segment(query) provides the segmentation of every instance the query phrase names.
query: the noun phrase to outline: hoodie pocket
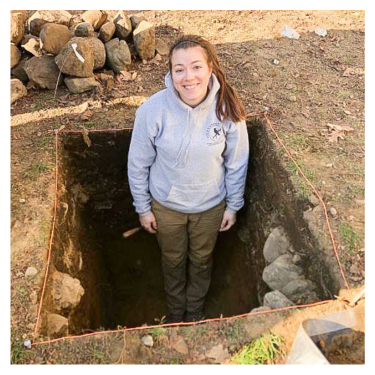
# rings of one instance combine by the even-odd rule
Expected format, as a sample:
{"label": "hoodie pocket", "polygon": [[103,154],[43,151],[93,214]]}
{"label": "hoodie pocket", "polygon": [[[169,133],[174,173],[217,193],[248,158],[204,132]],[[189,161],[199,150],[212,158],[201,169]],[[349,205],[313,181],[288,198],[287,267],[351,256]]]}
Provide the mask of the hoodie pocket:
{"label": "hoodie pocket", "polygon": [[219,196],[220,192],[216,179],[214,179],[205,183],[199,184],[187,184],[173,185],[166,200],[166,202],[172,203],[182,207],[189,208],[196,207],[205,203]]}

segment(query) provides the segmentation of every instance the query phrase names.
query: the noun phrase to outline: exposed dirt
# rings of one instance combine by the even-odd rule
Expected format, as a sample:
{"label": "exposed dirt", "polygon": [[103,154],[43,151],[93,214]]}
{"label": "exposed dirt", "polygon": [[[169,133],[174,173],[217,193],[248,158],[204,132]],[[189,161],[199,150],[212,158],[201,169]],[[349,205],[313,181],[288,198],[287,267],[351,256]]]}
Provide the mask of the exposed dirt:
{"label": "exposed dirt", "polygon": [[[331,224],[349,285],[354,288],[364,284],[364,185],[364,85],[364,11],[144,11],[146,18],[155,24],[157,35],[170,45],[180,34],[193,33],[203,35],[215,44],[228,79],[238,91],[248,113],[257,113],[268,109],[272,120],[285,143],[323,196],[329,210]],[[164,76],[168,69],[167,60],[164,56],[161,62],[146,64],[134,60],[129,71],[138,73],[136,80],[126,81],[117,75],[112,93],[103,90],[78,95],[69,93],[66,88],[58,88],[55,98],[53,91],[29,90],[28,95],[11,106],[11,317],[12,363],[214,363],[206,354],[213,346],[225,341],[232,354],[255,336],[235,321],[217,322],[186,328],[168,328],[159,335],[154,333],[156,345],[151,349],[139,344],[141,332],[131,332],[97,336],[39,346],[26,353],[22,348],[23,339],[31,338],[35,326],[40,290],[43,280],[53,214],[54,190],[54,143],[53,130],[63,126],[67,129],[110,129],[131,126],[136,108],[148,97],[164,87]],[[269,329],[273,328],[271,315],[282,325],[287,349],[291,347],[301,314],[293,312],[275,313],[257,317]],[[326,305],[302,310],[305,318],[344,309],[344,304],[337,301]],[[304,184],[287,158],[282,158],[302,196],[311,197],[311,191]],[[182,354],[171,348],[176,341],[172,330],[185,337],[190,354]],[[329,142],[335,134],[327,124],[349,126],[353,129],[340,134],[345,136],[336,142]],[[297,41],[281,37],[284,23],[297,30],[301,36]],[[25,279],[25,270],[31,266],[39,271],[33,279]],[[313,32],[318,27],[326,28],[328,33],[324,39]]]}

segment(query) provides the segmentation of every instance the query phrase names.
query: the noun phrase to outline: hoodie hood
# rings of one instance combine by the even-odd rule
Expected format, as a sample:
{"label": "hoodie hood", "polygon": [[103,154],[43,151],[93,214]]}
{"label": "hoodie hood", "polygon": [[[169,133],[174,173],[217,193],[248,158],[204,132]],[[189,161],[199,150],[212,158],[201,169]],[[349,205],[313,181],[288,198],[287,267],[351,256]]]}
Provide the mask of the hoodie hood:
{"label": "hoodie hood", "polygon": [[165,75],[165,85],[167,89],[168,97],[171,100],[179,106],[184,109],[188,109],[192,110],[201,109],[211,105],[215,100],[218,92],[220,88],[220,84],[215,74],[211,72],[211,76],[209,82],[208,89],[209,87],[209,92],[205,100],[197,106],[193,108],[181,100],[178,93],[173,84],[172,77],[170,71]]}

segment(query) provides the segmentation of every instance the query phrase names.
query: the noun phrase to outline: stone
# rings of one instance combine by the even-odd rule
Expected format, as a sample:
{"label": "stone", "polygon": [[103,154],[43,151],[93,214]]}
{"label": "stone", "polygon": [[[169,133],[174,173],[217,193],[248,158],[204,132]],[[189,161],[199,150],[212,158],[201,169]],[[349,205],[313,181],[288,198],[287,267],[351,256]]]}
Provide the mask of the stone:
{"label": "stone", "polygon": [[173,342],[172,347],[173,349],[182,354],[188,355],[189,354],[189,350],[187,345],[184,339],[180,336],[176,336],[176,337]]}
{"label": "stone", "polygon": [[286,254],[288,252],[288,248],[291,246],[289,240],[286,235],[284,228],[281,226],[274,228],[268,237],[263,248],[263,253],[264,257],[268,263],[271,263],[282,254]]}
{"label": "stone", "polygon": [[135,46],[139,55],[142,60],[150,60],[154,58],[155,54],[155,29],[154,25],[146,21],[142,21],[138,26],[133,32],[133,38]]}
{"label": "stone", "polygon": [[134,31],[137,28],[141,21],[146,20],[143,13],[139,13],[131,15],[130,14],[129,18],[131,22],[132,28]]}
{"label": "stone", "polygon": [[84,294],[84,290],[79,280],[71,277],[70,275],[56,271],[52,275],[52,280],[51,295],[54,306],[57,312],[64,311],[69,311],[75,308],[80,302],[81,298]]}
{"label": "stone", "polygon": [[93,70],[96,70],[101,68],[104,67],[106,60],[106,53],[105,46],[101,40],[96,37],[89,37],[86,39],[90,42],[93,53],[94,59],[94,65]]}
{"label": "stone", "polygon": [[102,25],[107,21],[108,16],[106,12],[102,10],[88,10],[81,15],[82,20],[88,23],[92,26],[94,30],[99,30]]}
{"label": "stone", "polygon": [[74,28],[74,35],[78,37],[87,37],[91,35],[94,31],[94,30],[91,24],[87,22],[82,22],[77,24],[76,24]]}
{"label": "stone", "polygon": [[61,85],[62,81],[62,77],[59,73],[59,70],[56,64],[53,56],[43,56],[41,57],[33,57],[26,63],[25,68],[26,73],[30,81],[34,82],[35,84],[41,88],[51,89],[55,89],[56,85]]}
{"label": "stone", "polygon": [[10,40],[14,45],[18,45],[21,41],[25,33],[25,23],[24,14],[22,13],[11,13],[10,24]]}
{"label": "stone", "polygon": [[40,49],[40,39],[32,35],[26,35],[23,39],[21,43],[21,47],[28,52],[37,57],[41,57],[42,53]]}
{"label": "stone", "polygon": [[112,90],[114,86],[114,75],[113,71],[103,71],[105,72],[97,73],[95,75],[101,82],[105,87],[108,90]]}
{"label": "stone", "polygon": [[67,26],[58,24],[46,23],[42,28],[40,32],[40,40],[41,48],[48,53],[55,55],[59,54],[64,45],[68,42],[71,37],[71,33]]}
{"label": "stone", "polygon": [[151,335],[146,335],[142,337],[141,340],[144,345],[148,347],[153,347],[153,339]]}
{"label": "stone", "polygon": [[155,38],[155,48],[157,52],[158,53],[163,56],[165,56],[169,55],[169,47],[164,41],[159,38]]}
{"label": "stone", "polygon": [[99,33],[98,37],[103,43],[107,43],[113,36],[116,30],[116,27],[114,23],[115,22],[109,21],[102,25],[102,26],[99,31]]}
{"label": "stone", "polygon": [[10,61],[11,69],[16,66],[19,62],[21,57],[21,53],[19,49],[13,44],[11,44],[10,47],[10,53],[11,57]]}
{"label": "stone", "polygon": [[28,60],[29,62],[29,58],[22,58],[19,62],[15,67],[11,69],[11,74],[18,79],[24,83],[26,83],[29,79],[25,71],[25,67]]}
{"label": "stone", "polygon": [[300,265],[301,264],[303,260],[301,256],[298,254],[297,254],[293,255],[293,257],[292,262],[297,265]]}
{"label": "stone", "polygon": [[214,362],[217,363],[221,363],[225,361],[230,358],[230,355],[227,348],[224,349],[223,345],[221,344],[219,344],[215,346],[209,351],[205,353],[206,357],[214,359]]}
{"label": "stone", "polygon": [[36,268],[32,267],[28,267],[25,273],[25,277],[28,278],[32,278],[36,276],[38,272]]}
{"label": "stone", "polygon": [[94,77],[85,78],[65,77],[64,81],[70,92],[75,93],[81,93],[87,91],[92,90],[100,86],[100,83],[96,81]]}
{"label": "stone", "polygon": [[[92,43],[86,38],[74,37],[62,48],[59,54],[55,57],[55,61],[57,65],[61,72],[71,76],[86,78],[93,76],[94,60],[94,56],[92,48]],[[73,44],[77,45],[76,50],[78,53],[78,57],[72,46]],[[85,60],[81,61],[79,56]]]}
{"label": "stone", "polygon": [[52,338],[66,336],[68,333],[68,319],[59,314],[49,313],[47,316],[47,335]]}
{"label": "stone", "polygon": [[294,102],[297,100],[296,96],[295,95],[291,95],[289,98],[289,101]]}
{"label": "stone", "polygon": [[311,194],[308,199],[309,199],[310,203],[315,206],[319,205],[320,203],[319,199],[316,195],[312,194]]}
{"label": "stone", "polygon": [[124,40],[120,40],[117,38],[115,38],[106,43],[105,46],[107,58],[107,64],[115,73],[119,74],[121,70],[126,70],[127,65],[128,67],[131,63],[131,56],[129,48],[127,44]]}
{"label": "stone", "polygon": [[68,12],[64,10],[39,10],[30,17],[27,22],[28,28],[31,34],[38,36],[44,24],[48,23],[52,23],[64,25],[69,27],[70,23],[72,19],[72,15]]}
{"label": "stone", "polygon": [[264,297],[263,303],[268,306],[272,309],[275,309],[294,305],[294,303],[290,300],[283,294],[280,291],[276,290],[266,294]]}
{"label": "stone", "polygon": [[119,10],[116,14],[113,19],[116,29],[116,35],[120,40],[125,39],[131,34],[132,30],[132,25],[130,19],[127,15],[123,10]]}
{"label": "stone", "polygon": [[311,282],[310,280],[300,279],[295,279],[297,280],[293,280],[280,289],[280,293],[281,292],[288,298],[294,302],[297,302],[304,293],[312,291],[316,289],[316,285]]}
{"label": "stone", "polygon": [[293,280],[299,279],[303,272],[302,268],[298,266],[293,264],[291,255],[285,254],[280,256],[263,270],[263,274],[262,276],[264,281],[271,289],[276,290],[280,290],[286,285]]}
{"label": "stone", "polygon": [[337,210],[333,207],[331,207],[329,211],[331,212],[329,213],[333,216],[331,217],[336,217],[337,215]]}

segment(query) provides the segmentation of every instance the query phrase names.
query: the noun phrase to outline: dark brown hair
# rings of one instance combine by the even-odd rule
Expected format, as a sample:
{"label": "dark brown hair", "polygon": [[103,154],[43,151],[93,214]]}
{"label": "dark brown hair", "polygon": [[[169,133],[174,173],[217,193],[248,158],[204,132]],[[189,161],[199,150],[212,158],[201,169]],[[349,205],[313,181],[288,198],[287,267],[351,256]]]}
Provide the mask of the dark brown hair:
{"label": "dark brown hair", "polygon": [[212,71],[216,76],[220,84],[220,88],[218,94],[218,98],[216,108],[216,116],[222,121],[228,118],[235,122],[237,122],[246,119],[245,109],[236,92],[227,81],[222,68],[221,68],[215,48],[210,42],[200,36],[192,35],[185,35],[178,39],[171,47],[169,53],[169,69],[172,75],[172,59],[173,51],[179,49],[186,49],[198,46],[202,47],[204,49],[207,59],[208,64],[212,67]]}

